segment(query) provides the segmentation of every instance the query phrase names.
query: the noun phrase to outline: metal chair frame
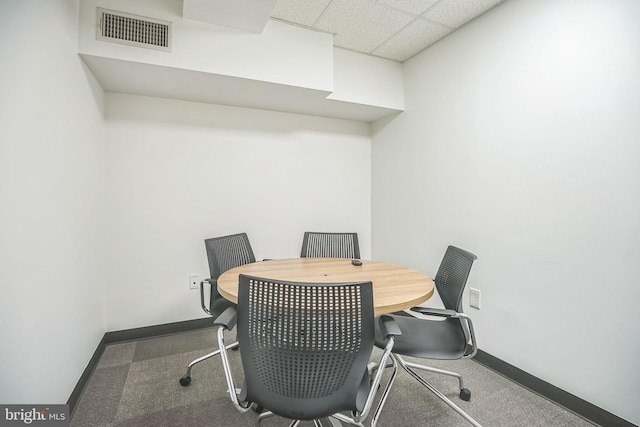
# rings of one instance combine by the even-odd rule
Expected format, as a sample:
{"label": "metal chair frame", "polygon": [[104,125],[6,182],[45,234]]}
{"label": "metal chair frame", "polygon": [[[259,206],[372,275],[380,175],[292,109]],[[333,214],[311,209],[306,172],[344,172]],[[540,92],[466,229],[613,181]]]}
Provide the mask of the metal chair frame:
{"label": "metal chair frame", "polygon": [[[460,392],[460,398],[463,400],[470,400],[470,391],[464,387],[463,377],[457,373],[407,361],[397,354],[395,354],[396,359],[398,364],[416,380],[428,389],[471,424],[476,427],[482,427],[481,425],[434,386],[418,374],[415,370],[416,369],[453,377],[458,380]],[[471,345],[473,349],[470,354],[463,356],[465,358],[472,358],[477,352],[477,346],[475,336],[471,319],[466,315],[462,313],[457,313],[450,317],[462,319],[467,322],[470,333]],[[424,315],[429,313],[422,310]]]}

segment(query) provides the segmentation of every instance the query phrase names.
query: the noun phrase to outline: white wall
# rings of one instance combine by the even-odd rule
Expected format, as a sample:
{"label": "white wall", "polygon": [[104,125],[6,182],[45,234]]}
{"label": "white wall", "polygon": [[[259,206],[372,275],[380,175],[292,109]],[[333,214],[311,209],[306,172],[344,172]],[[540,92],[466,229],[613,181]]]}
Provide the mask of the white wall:
{"label": "white wall", "polygon": [[130,95],[108,94],[106,105],[107,281],[106,302],[109,331],[205,317],[199,306],[199,293],[188,289],[188,276],[193,272],[208,278],[204,238],[247,231],[257,259],[299,256],[304,231],[357,231],[364,257],[370,256],[371,181],[370,126],[364,123]]}
{"label": "white wall", "polygon": [[394,119],[375,123],[373,132],[372,165],[372,242],[374,258],[402,262],[434,275],[447,244],[461,246],[479,255],[468,284],[482,291],[482,310],[467,309],[476,324],[481,349],[636,424],[640,422],[637,387],[640,382],[638,324],[640,233],[640,96],[640,3],[634,0],[510,0],[464,28],[452,34],[405,64],[405,112]]}
{"label": "white wall", "polygon": [[0,403],[65,403],[104,333],[102,295],[103,217],[103,146],[102,91],[76,55],[78,2],[70,0],[43,0],[37,1],[5,0],[0,3],[0,15],[5,19],[0,31],[0,223],[0,375]]}
{"label": "white wall", "polygon": [[401,63],[377,57],[362,54],[339,48],[334,48],[334,83],[333,92],[327,99],[381,106],[404,110],[403,67]]}

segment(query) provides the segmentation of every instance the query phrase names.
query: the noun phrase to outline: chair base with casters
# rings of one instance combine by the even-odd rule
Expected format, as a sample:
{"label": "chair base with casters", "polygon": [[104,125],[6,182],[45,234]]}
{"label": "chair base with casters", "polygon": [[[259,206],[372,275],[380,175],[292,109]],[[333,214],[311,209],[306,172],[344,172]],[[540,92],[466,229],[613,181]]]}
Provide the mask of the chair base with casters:
{"label": "chair base with casters", "polygon": [[469,401],[471,397],[471,393],[468,389],[464,388],[462,378],[459,374],[453,372],[441,370],[423,365],[413,363],[405,361],[402,357],[396,355],[397,361],[403,369],[421,384],[431,391],[435,395],[446,403],[450,407],[472,425],[478,427],[483,427],[446,396],[426,380],[417,373],[414,369],[418,369],[440,374],[448,375],[458,378],[460,386],[460,392],[459,396],[462,400]]}
{"label": "chair base with casters", "polygon": [[[400,315],[391,315],[402,332],[402,336],[397,337],[393,350],[398,363],[405,371],[439,398],[472,425],[477,427],[481,425],[415,371],[419,370],[453,377],[458,380],[460,400],[469,401],[472,393],[465,387],[461,374],[407,361],[402,356],[421,359],[442,360],[454,360],[473,357],[477,351],[477,346],[473,324],[470,317],[462,312],[462,296],[471,267],[476,255],[449,245],[435,278],[435,284],[445,308],[441,309],[422,307],[414,307],[410,311],[441,318],[437,320]],[[376,346],[382,348],[386,343],[386,339],[382,333],[376,330]]]}
{"label": "chair base with casters", "polygon": [[[222,313],[229,307],[235,305],[222,297],[217,290],[217,278],[224,272],[232,268],[242,265],[255,262],[255,258],[246,232],[236,234],[206,239],[205,244],[211,277],[200,282],[200,301],[203,311],[209,315],[214,319]],[[188,366],[185,374],[178,382],[183,386],[187,386],[191,384],[191,370],[197,364],[217,355],[221,352],[217,350],[200,357],[192,361]],[[205,301],[205,284],[209,286],[209,302],[208,307]],[[237,349],[237,343],[233,343],[228,347],[232,349]]]}
{"label": "chair base with casters", "polygon": [[[189,363],[186,373],[183,377],[181,377],[179,381],[182,386],[186,386],[190,385],[191,381],[191,371],[192,367],[201,362],[217,355],[221,353],[219,349],[198,358]],[[238,348],[238,342],[233,343],[228,345],[227,344],[226,349],[230,349],[234,350]]]}
{"label": "chair base with casters", "polygon": [[[339,284],[317,284],[286,282],[240,275],[238,307],[227,309],[215,322],[219,327],[217,336],[230,399],[238,411],[242,413],[253,410],[258,414],[257,423],[275,414],[291,420],[290,426],[296,426],[302,421],[313,421],[314,425],[322,425],[320,419],[328,418],[332,425],[339,426],[342,422],[363,427],[363,422],[373,408],[374,398],[378,393],[384,369],[378,368],[390,366],[393,370],[372,417],[371,425],[375,426],[397,373],[397,362],[391,353],[395,338],[400,332],[392,318],[384,315],[378,318],[378,327],[388,340],[378,364],[370,364],[369,359],[373,348],[374,324],[371,282]],[[242,388],[236,388],[224,340],[224,332],[235,327],[238,321],[238,337],[245,379]],[[358,305],[361,294],[368,298],[368,304]]]}
{"label": "chair base with casters", "polygon": [[[180,378],[179,382],[181,386],[185,387],[191,385],[191,370],[197,364],[220,354],[220,350],[218,349],[189,362],[185,375]],[[205,296],[204,287],[205,283],[210,285],[211,289],[216,285],[215,281],[208,279],[204,279],[200,284],[200,296],[202,309],[208,314],[211,315],[210,308],[205,305]],[[210,307],[219,313],[233,304],[229,302],[216,297],[211,298]],[[238,348],[238,343],[236,342],[228,345],[228,348],[233,350]]]}

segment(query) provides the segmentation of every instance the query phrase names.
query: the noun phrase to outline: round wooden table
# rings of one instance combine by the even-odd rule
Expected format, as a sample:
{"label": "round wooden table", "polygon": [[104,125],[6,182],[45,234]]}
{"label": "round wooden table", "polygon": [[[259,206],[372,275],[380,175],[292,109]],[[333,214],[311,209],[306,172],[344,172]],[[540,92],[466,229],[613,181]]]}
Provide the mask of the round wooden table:
{"label": "round wooden table", "polygon": [[365,281],[371,281],[373,285],[375,315],[395,312],[413,307],[427,300],[434,294],[434,283],[430,277],[418,271],[397,265],[382,262],[367,260],[362,260],[362,266],[352,266],[351,259],[337,258],[293,258],[263,261],[244,265],[228,270],[218,278],[217,287],[220,294],[229,301],[237,303],[239,275],[243,274],[265,278],[299,282],[320,283],[331,283]]}

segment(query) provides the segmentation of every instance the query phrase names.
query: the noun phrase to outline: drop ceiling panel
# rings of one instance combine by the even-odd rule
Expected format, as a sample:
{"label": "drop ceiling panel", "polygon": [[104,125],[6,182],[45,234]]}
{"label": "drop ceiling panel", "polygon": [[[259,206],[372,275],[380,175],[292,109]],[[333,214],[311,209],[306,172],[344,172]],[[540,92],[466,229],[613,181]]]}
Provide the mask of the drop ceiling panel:
{"label": "drop ceiling panel", "polygon": [[440,0],[380,0],[379,2],[384,5],[388,7],[393,8],[413,14],[417,16],[423,13],[439,1]]}
{"label": "drop ceiling panel", "polygon": [[416,19],[400,32],[389,39],[382,45],[372,52],[375,55],[395,60],[399,62],[403,62],[414,55],[415,53],[423,50],[452,31],[451,28],[422,19]]}
{"label": "drop ceiling panel", "polygon": [[414,19],[412,15],[394,10],[372,2],[356,0],[345,0],[341,1],[333,1],[326,9],[315,24],[317,28],[334,34],[334,45],[349,48],[361,52],[371,52],[386,40],[402,29]]}
{"label": "drop ceiling panel", "polygon": [[303,26],[312,27],[318,18],[329,4],[331,3],[331,0],[278,0],[274,11],[271,17],[278,19],[298,24]]}
{"label": "drop ceiling panel", "polygon": [[335,46],[402,62],[410,58],[471,20],[481,15],[506,0],[279,0],[271,18],[297,25],[333,34]]}
{"label": "drop ceiling panel", "polygon": [[503,0],[441,0],[432,8],[427,11],[424,15],[425,17],[448,26],[457,28],[501,2]]}

